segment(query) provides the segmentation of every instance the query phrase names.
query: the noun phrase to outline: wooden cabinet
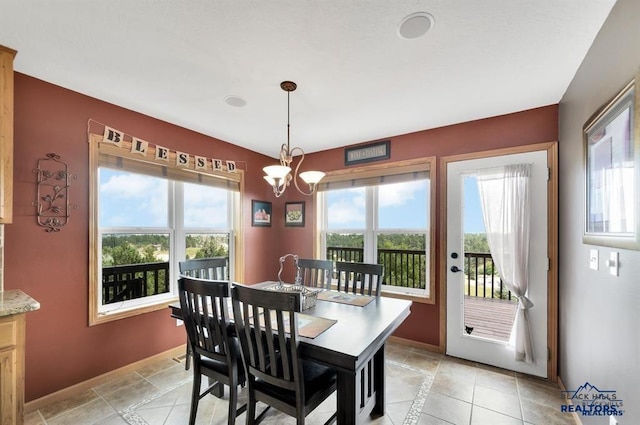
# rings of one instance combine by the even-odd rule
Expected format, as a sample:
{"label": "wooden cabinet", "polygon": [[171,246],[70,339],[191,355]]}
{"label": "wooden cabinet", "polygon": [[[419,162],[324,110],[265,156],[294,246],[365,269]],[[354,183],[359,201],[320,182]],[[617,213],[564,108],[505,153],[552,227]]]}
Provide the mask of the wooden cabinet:
{"label": "wooden cabinet", "polygon": [[12,223],[13,172],[13,136],[14,114],[13,116],[14,103],[13,60],[16,54],[16,51],[0,45],[0,223]]}
{"label": "wooden cabinet", "polygon": [[24,363],[25,341],[25,313],[0,317],[0,425],[23,425],[24,395]]}

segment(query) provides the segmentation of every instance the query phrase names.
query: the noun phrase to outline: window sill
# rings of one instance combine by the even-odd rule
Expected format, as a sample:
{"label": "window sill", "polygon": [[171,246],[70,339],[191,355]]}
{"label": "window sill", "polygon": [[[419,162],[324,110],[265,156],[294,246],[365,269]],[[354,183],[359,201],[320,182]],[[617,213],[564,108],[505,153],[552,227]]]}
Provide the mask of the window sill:
{"label": "window sill", "polygon": [[417,303],[430,304],[435,305],[435,297],[431,296],[430,297],[422,296],[414,294],[397,292],[393,291],[385,291],[381,291],[381,296],[392,298],[403,299],[412,301]]}
{"label": "window sill", "polygon": [[[417,294],[397,292],[395,291],[387,291],[383,289],[381,291],[381,296],[392,298],[403,299],[408,300],[419,303],[428,304],[435,304],[435,298],[433,295],[429,297],[423,296]],[[331,290],[337,290],[336,280],[334,279],[331,284]]]}
{"label": "window sill", "polygon": [[168,308],[171,303],[178,301],[178,297],[172,297],[151,303],[115,310],[111,312],[101,312],[90,316],[89,326],[92,326],[110,322],[139,315]]}

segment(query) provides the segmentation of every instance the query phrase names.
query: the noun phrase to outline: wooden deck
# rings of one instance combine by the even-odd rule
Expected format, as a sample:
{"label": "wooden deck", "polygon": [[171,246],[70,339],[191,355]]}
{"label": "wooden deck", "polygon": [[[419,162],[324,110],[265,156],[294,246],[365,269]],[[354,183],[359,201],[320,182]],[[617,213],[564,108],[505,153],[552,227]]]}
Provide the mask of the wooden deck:
{"label": "wooden deck", "polygon": [[517,305],[517,301],[511,301],[469,296],[465,296],[464,305],[464,314],[465,326],[473,327],[472,336],[484,337],[503,342],[508,342],[513,324]]}

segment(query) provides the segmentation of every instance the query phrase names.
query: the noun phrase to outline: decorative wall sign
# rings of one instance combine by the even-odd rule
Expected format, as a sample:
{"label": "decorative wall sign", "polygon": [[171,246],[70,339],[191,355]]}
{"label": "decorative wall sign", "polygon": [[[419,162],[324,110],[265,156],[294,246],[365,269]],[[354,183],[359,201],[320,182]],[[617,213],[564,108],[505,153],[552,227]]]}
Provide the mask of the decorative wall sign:
{"label": "decorative wall sign", "polygon": [[348,166],[362,163],[388,159],[390,158],[390,140],[378,142],[365,145],[361,145],[356,147],[345,148],[345,165]]}
{"label": "decorative wall sign", "polygon": [[60,160],[60,156],[54,153],[50,153],[45,156],[48,157],[39,159],[37,168],[33,170],[37,175],[37,200],[32,204],[37,208],[37,212],[36,216],[38,225],[45,227],[45,232],[58,232],[60,228],[68,223],[70,216],[70,210],[77,208],[77,205],[73,205],[69,203],[69,191],[71,180],[77,180],[77,175],[68,172],[68,167],[66,163]]}

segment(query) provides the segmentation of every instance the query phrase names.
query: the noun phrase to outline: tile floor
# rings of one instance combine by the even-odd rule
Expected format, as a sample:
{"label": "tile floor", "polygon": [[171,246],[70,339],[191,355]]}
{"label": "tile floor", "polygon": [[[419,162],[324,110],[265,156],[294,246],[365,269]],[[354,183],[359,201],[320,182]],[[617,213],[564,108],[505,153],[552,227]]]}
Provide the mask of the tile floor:
{"label": "tile floor", "polygon": [[[542,380],[389,342],[387,346],[387,372],[386,413],[383,417],[371,418],[367,423],[378,425],[428,425],[451,424],[480,425],[533,425],[576,424],[571,414],[560,412],[560,389],[555,385]],[[25,425],[188,425],[192,371],[184,371],[184,365],[173,360],[166,359],[94,388],[67,400],[51,405],[25,416]],[[226,424],[227,402],[226,395],[222,400],[209,395],[201,400],[196,424],[208,425]],[[312,425],[324,423],[335,409],[335,394],[307,417],[307,423]],[[271,409],[262,424],[296,424],[291,418]],[[237,418],[237,424],[244,424],[247,417],[243,414]],[[245,389],[241,393],[241,403],[246,400]]]}

